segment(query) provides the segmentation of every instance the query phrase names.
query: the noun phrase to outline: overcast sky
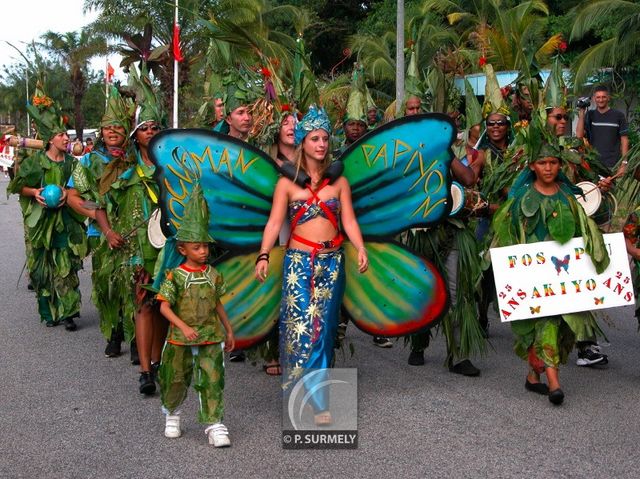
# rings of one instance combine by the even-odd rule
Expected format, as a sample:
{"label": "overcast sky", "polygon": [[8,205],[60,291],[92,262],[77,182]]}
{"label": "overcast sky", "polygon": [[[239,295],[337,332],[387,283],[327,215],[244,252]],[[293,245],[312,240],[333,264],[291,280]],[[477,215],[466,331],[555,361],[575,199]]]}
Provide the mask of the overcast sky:
{"label": "overcast sky", "polygon": [[[12,48],[5,43],[6,40],[24,52],[27,44],[39,39],[41,35],[50,30],[60,33],[79,30],[97,17],[96,11],[91,11],[84,15],[83,10],[84,0],[14,0],[9,4],[3,2],[3,21],[0,30],[0,65],[23,62],[21,56]],[[91,67],[95,70],[104,70],[105,61],[104,57],[94,59],[91,63]],[[109,59],[116,72],[116,76],[123,77],[118,68],[119,60],[115,55]]]}

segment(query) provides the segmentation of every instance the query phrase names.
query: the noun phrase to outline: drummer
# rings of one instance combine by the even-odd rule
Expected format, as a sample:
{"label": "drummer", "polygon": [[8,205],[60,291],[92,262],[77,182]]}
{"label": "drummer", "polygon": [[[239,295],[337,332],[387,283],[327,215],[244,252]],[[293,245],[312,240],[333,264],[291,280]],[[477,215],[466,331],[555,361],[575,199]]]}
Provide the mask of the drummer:
{"label": "drummer", "polygon": [[[487,216],[480,219],[477,224],[476,235],[481,248],[486,250],[492,242],[492,233],[490,229],[490,216],[506,198],[509,188],[519,171],[521,153],[515,153],[516,149],[511,120],[511,111],[504,97],[496,76],[491,65],[487,64],[485,68],[486,81],[485,86],[485,99],[482,111],[486,128],[477,144],[477,148],[484,154],[484,161],[480,183],[480,190],[489,204]],[[480,286],[478,294],[478,309],[479,321],[485,337],[489,335],[489,323],[488,312],[491,302],[495,301],[496,295],[493,271],[490,265],[482,273]],[[472,96],[467,94],[467,99]]]}
{"label": "drummer", "polygon": [[[569,116],[567,112],[567,100],[565,94],[566,90],[560,64],[557,60],[544,87],[544,99],[547,125],[555,136],[560,137],[560,143],[579,153],[574,161],[565,161],[563,171],[573,183],[588,181],[594,183],[603,193],[611,189],[613,179],[609,170],[600,161],[597,152],[578,138],[565,137],[569,124]],[[576,338],[576,347],[578,351],[577,365],[582,367],[608,364],[608,356],[602,353],[597,341],[597,335],[605,335],[594,319],[593,323],[588,324],[568,322]]]}
{"label": "drummer", "polygon": [[[407,235],[407,245],[436,264],[446,277],[451,299],[451,306],[441,325],[445,337],[447,348],[446,364],[451,373],[467,376],[479,376],[481,371],[469,360],[471,356],[484,350],[485,343],[478,319],[475,301],[475,288],[480,275],[480,259],[474,234],[467,218],[456,219],[426,230],[414,230]],[[467,145],[465,141],[458,149],[462,162],[455,156],[451,164],[452,177],[466,188],[471,188],[476,185],[484,163],[484,159],[477,150]],[[424,352],[430,343],[431,332],[427,331],[410,336],[411,351],[407,363],[418,367],[425,364]],[[414,87],[406,92],[405,115],[422,113],[422,93],[415,87],[419,84],[408,79],[407,84]],[[473,127],[476,122],[468,117],[474,117],[467,112],[468,127]]]}

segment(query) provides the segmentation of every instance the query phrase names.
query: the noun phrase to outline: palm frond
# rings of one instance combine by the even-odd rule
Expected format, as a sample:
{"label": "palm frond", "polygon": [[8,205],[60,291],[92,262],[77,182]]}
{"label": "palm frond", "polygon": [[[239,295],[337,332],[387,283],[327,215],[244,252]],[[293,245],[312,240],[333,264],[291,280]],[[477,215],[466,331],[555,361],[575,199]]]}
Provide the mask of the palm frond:
{"label": "palm frond", "polygon": [[615,54],[618,47],[618,43],[616,38],[611,38],[600,43],[584,51],[575,61],[572,70],[575,72],[574,85],[576,93],[584,83],[597,69],[615,64]]}
{"label": "palm frond", "polygon": [[579,10],[574,22],[570,37],[570,40],[579,40],[604,18],[608,17],[617,12],[627,12],[630,14],[636,14],[640,9],[640,4],[624,0],[596,0],[586,5]]}

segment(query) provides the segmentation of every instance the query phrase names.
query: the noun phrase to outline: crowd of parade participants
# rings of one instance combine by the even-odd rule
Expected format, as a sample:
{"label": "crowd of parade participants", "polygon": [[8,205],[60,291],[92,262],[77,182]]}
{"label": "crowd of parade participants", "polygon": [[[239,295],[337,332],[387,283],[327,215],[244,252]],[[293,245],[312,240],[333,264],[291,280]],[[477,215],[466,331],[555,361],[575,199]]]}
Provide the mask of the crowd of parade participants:
{"label": "crowd of parade participants", "polygon": [[[91,257],[92,301],[98,311],[108,359],[118,357],[128,344],[131,363],[140,365],[139,393],[152,396],[158,388],[165,418],[165,437],[181,436],[180,408],[192,381],[199,398],[199,417],[210,443],[219,448],[231,444],[223,422],[224,352],[232,362],[258,356],[267,375],[282,376],[285,383],[299,370],[331,367],[335,351],[348,335],[349,313],[340,305],[345,283],[343,241],[349,241],[356,251],[357,270],[365,276],[369,266],[368,253],[352,203],[351,190],[337,160],[351,144],[394,117],[433,112],[448,114],[458,127],[450,176],[465,189],[465,208],[436,226],[407,231],[397,237],[406,247],[434,263],[445,276],[451,306],[437,326],[408,336],[408,365],[423,366],[430,342],[443,336],[446,343],[445,367],[452,373],[467,376],[481,375],[472,359],[486,352],[491,304],[495,302],[494,276],[486,254],[489,247],[557,239],[542,216],[534,229],[524,227],[523,202],[557,201],[577,218],[575,236],[587,237],[592,245],[602,244],[602,232],[623,231],[631,259],[640,261],[635,204],[621,224],[613,225],[612,212],[594,228],[575,198],[575,183],[588,179],[606,195],[619,195],[620,183],[634,184],[625,116],[610,108],[607,88],[595,88],[593,111],[583,103],[577,109],[577,138],[570,137],[571,115],[576,109],[568,99],[561,70],[555,64],[547,79],[519,77],[511,87],[501,89],[490,65],[485,65],[486,89],[482,106],[465,78],[464,106],[438,102],[452,88],[443,77],[428,88],[442,88],[444,95],[425,89],[413,59],[407,72],[405,98],[397,116],[393,103],[384,115],[368,93],[362,67],[355,65],[350,96],[334,125],[321,105],[312,105],[301,112],[295,98],[265,100],[259,84],[243,84],[236,72],[228,72],[210,100],[211,120],[201,126],[262,148],[282,172],[273,192],[272,209],[255,262],[255,280],[264,281],[270,270],[270,254],[275,245],[286,245],[280,321],[263,344],[246,351],[236,350],[233,328],[223,306],[226,283],[211,261],[219,252],[208,230],[209,212],[200,186],[193,187],[175,238],[183,264],[160,272],[164,251],[150,243],[146,223],[157,208],[161,190],[148,149],[151,139],[167,125],[163,104],[145,69],[131,68],[127,96],[112,86],[94,149],[77,159],[68,153],[69,141],[58,105],[39,86],[28,108],[46,149],[24,153],[8,190],[19,196],[25,227],[27,266],[41,321],[48,327],[60,325],[70,332],[76,330],[81,304],[78,274],[86,257]],[[527,363],[525,390],[545,396],[556,406],[564,401],[558,369],[575,347],[578,366],[602,366],[609,361],[597,343],[605,335],[591,311],[511,322],[516,354]],[[323,426],[332,422],[327,406],[319,397],[313,403],[316,423]],[[255,126],[264,103],[270,104],[271,125]],[[591,257],[598,272],[607,266],[607,253]],[[375,336],[373,344],[383,347],[403,344]],[[314,308],[322,313],[306,317],[300,313]],[[150,287],[156,278],[160,288]]]}

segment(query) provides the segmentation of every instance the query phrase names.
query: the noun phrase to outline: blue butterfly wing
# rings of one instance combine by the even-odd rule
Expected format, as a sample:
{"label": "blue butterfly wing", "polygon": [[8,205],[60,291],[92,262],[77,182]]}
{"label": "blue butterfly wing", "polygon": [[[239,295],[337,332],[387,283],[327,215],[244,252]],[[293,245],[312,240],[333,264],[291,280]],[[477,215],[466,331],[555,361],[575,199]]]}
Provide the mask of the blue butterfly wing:
{"label": "blue butterfly wing", "polygon": [[350,182],[355,213],[364,236],[371,237],[389,237],[410,228],[426,226],[437,223],[448,216],[451,209],[451,183],[450,166],[453,156],[451,149],[457,130],[449,116],[438,114],[423,114],[398,119],[372,131],[351,146],[340,158],[344,163],[344,175]]}
{"label": "blue butterfly wing", "polygon": [[243,251],[256,250],[260,245],[264,228],[270,213],[273,193],[278,177],[277,167],[268,155],[253,146],[223,134],[203,129],[173,129],[163,131],[154,137],[149,147],[150,156],[156,167],[156,178],[160,186],[160,204],[163,215],[163,230],[166,236],[174,235],[181,222],[184,208],[194,183],[199,178],[210,213],[209,233],[222,248]]}

